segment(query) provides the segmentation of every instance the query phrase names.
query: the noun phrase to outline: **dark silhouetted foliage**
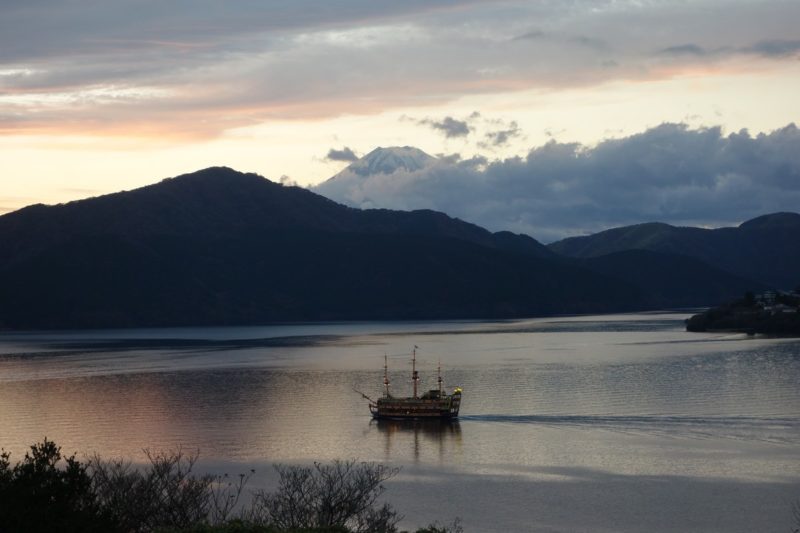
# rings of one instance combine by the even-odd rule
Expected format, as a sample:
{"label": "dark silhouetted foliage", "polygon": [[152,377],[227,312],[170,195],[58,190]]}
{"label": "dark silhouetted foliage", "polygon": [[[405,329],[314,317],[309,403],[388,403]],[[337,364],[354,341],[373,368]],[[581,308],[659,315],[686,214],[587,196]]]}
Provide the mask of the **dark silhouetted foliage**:
{"label": "dark silhouetted foliage", "polygon": [[152,531],[161,528],[185,529],[211,521],[215,523],[224,521],[227,517],[214,512],[216,477],[208,475],[196,476],[191,472],[198,456],[178,451],[171,453],[153,453],[145,451],[150,463],[149,468],[139,469],[124,461],[105,461],[96,456],[88,462],[93,484],[98,501],[122,531],[135,532]]}
{"label": "dark silhouetted foliage", "polygon": [[99,502],[86,466],[72,456],[63,458],[60,447],[45,438],[43,442],[32,445],[22,461],[11,467],[10,454],[3,452],[0,456],[0,531],[4,533],[29,532],[103,532],[116,530],[114,523]]}
{"label": "dark silhouetted foliage", "polygon": [[800,305],[800,297],[789,295],[776,295],[775,303],[793,308],[785,311],[779,308],[764,308],[757,306],[754,295],[750,293],[742,298],[717,307],[711,308],[704,312],[694,315],[687,320],[686,325],[687,330],[695,332],[714,331],[735,331],[753,334],[757,333],[781,335],[800,335],[800,314],[797,310]]}
{"label": "dark silhouetted foliage", "polygon": [[[334,461],[329,464],[316,463],[311,467],[276,465],[280,484],[275,492],[256,492],[249,506],[240,505],[240,497],[253,471],[230,480],[227,476],[196,475],[192,472],[198,456],[178,450],[171,453],[146,453],[150,464],[140,469],[122,460],[105,461],[96,455],[83,464],[72,456],[63,458],[59,447],[47,439],[30,447],[23,460],[12,466],[9,453],[0,452],[0,533],[98,532],[109,533],[159,532],[232,533],[396,533],[399,514],[387,503],[379,504],[378,500],[385,490],[383,484],[400,470],[379,464],[352,461]],[[457,519],[451,529],[434,523],[418,533],[462,533]]]}
{"label": "dark silhouetted foliage", "polygon": [[320,528],[338,528],[356,533],[392,533],[397,531],[396,525],[400,518],[390,505],[377,506],[377,500],[384,491],[383,482],[397,474],[400,470],[373,463],[358,463],[354,461],[335,461],[330,464],[315,463],[312,467],[276,465],[279,476],[278,490],[270,493],[262,492],[256,493],[250,518],[256,523],[272,524],[285,529]]}

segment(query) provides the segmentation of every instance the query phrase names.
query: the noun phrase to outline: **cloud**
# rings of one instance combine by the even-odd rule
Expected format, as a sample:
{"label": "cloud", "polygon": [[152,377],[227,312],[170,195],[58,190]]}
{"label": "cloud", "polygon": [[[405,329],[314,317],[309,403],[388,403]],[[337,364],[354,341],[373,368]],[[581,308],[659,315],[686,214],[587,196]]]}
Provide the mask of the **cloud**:
{"label": "cloud", "polygon": [[412,121],[419,125],[428,126],[443,133],[446,138],[464,138],[475,132],[482,140],[477,141],[477,147],[490,149],[507,145],[511,139],[522,137],[522,131],[516,121],[506,121],[502,119],[485,117],[479,111],[474,111],[462,120],[447,116],[440,120],[430,118],[416,119],[405,115],[401,116],[400,121]]}
{"label": "cloud", "polygon": [[341,202],[360,207],[439,210],[496,231],[507,230],[525,233],[546,242],[618,226],[658,220],[676,225],[731,226],[758,215],[779,211],[796,211],[800,205],[800,130],[793,124],[767,134],[751,135],[745,130],[724,136],[720,128],[691,129],[683,124],[662,124],[639,134],[604,141],[593,147],[553,141],[530,150],[526,156],[493,161],[451,158],[412,172],[375,176],[346,183],[320,185],[315,190]]}
{"label": "cloud", "polygon": [[568,42],[591,49],[608,49],[608,44],[606,40],[594,37],[579,35],[580,36],[569,37]]}
{"label": "cloud", "polygon": [[427,125],[434,129],[439,131],[444,134],[446,138],[454,138],[465,137],[470,133],[471,129],[467,121],[454,119],[453,117],[447,116],[445,118],[439,121],[428,118],[418,121],[419,124]]}
{"label": "cloud", "polygon": [[[108,133],[212,137],[228,130],[280,118],[332,117],[350,113],[375,113],[408,105],[420,106],[442,104],[475,94],[597,85],[612,81],[645,80],[678,73],[701,61],[717,61],[717,55],[698,51],[730,50],[729,56],[745,54],[784,61],[797,51],[796,22],[800,17],[800,3],[777,0],[732,3],[718,0],[696,3],[610,1],[545,2],[469,0],[411,0],[403,2],[348,0],[332,5],[322,0],[223,3],[213,0],[120,0],[108,3],[85,0],[58,2],[7,0],[0,19],[0,114],[4,131]],[[467,135],[463,119],[437,121],[439,131],[456,139]],[[670,69],[660,69],[651,51],[664,51],[655,58],[670,62]]]}
{"label": "cloud", "polygon": [[795,55],[800,53],[800,40],[765,40],[758,42],[752,46],[744,49],[744,51],[768,57],[785,57]]}
{"label": "cloud", "polygon": [[358,160],[358,157],[353,150],[348,147],[344,147],[340,150],[331,148],[325,158],[330,161],[337,161],[352,162]]}
{"label": "cloud", "polygon": [[604,39],[582,35],[573,35],[552,33],[548,33],[541,30],[532,30],[512,37],[510,41],[537,41],[541,43],[543,41],[551,41],[555,43],[576,45],[593,49],[603,49],[608,47],[608,43]]}
{"label": "cloud", "polygon": [[299,186],[299,184],[294,180],[290,177],[286,175],[281,175],[278,181],[279,184],[283,186]]}
{"label": "cloud", "polygon": [[546,33],[540,30],[531,30],[519,35],[512,37],[512,40],[539,40],[544,38],[548,35]]}
{"label": "cloud", "polygon": [[708,49],[693,43],[671,46],[658,51],[657,55],[677,57],[730,57],[738,55],[755,55],[770,58],[785,58],[794,56],[800,53],[800,40],[774,39],[770,40],[761,40],[751,45],[738,47],[725,46],[713,49]]}
{"label": "cloud", "polygon": [[500,129],[487,132],[485,135],[486,142],[483,143],[483,146],[494,146],[496,147],[506,145],[512,138],[516,138],[522,136],[522,131],[519,127],[516,121],[512,121]]}
{"label": "cloud", "polygon": [[703,48],[695,44],[684,44],[680,45],[672,46],[657,51],[660,55],[675,56],[703,56],[707,55],[707,51]]}

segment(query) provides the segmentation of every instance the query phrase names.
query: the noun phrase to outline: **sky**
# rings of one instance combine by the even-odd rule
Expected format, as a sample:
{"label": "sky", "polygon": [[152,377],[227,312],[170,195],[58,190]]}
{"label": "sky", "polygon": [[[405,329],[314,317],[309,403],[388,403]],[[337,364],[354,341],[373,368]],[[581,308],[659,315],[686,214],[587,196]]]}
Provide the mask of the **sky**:
{"label": "sky", "polygon": [[374,191],[369,206],[435,207],[496,230],[512,229],[546,241],[622,224],[654,220],[710,227],[738,223],[752,215],[800,206],[800,138],[792,124],[800,121],[800,2],[768,0],[564,0],[538,1],[422,0],[267,1],[173,0],[4,0],[0,5],[0,214],[35,203],[58,203],[142,186],[209,166],[222,165],[309,188],[320,184],[377,146],[415,146],[451,164],[403,180],[389,192]]}

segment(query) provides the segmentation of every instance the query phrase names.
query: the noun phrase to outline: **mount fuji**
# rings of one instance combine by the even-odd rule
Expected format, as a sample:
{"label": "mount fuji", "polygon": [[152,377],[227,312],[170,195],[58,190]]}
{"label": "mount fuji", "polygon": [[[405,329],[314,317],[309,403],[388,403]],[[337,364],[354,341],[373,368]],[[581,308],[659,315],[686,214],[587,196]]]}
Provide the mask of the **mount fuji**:
{"label": "mount fuji", "polygon": [[404,146],[402,147],[379,147],[351,164],[335,175],[312,189],[317,193],[352,207],[386,207],[372,202],[369,196],[371,188],[378,187],[382,189],[396,187],[400,181],[404,183],[413,178],[414,174],[436,164],[440,160],[415,147]]}
{"label": "mount fuji", "polygon": [[407,146],[401,147],[378,147],[365,156],[354,162],[330,180],[341,179],[351,174],[362,176],[378,174],[391,174],[398,171],[411,172],[423,169],[437,161],[436,157],[431,156],[418,148]]}

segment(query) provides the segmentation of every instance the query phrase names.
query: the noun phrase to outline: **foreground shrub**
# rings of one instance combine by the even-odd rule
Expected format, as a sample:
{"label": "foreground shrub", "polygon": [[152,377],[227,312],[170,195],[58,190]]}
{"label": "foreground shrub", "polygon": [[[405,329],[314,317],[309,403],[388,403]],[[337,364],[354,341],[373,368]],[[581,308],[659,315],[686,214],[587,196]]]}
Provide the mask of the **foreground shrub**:
{"label": "foreground shrub", "polygon": [[339,528],[357,533],[391,533],[397,531],[396,525],[402,517],[388,504],[377,506],[377,500],[384,491],[383,482],[397,474],[400,470],[373,463],[361,463],[337,460],[330,464],[314,463],[313,467],[275,465],[279,476],[278,491],[271,493],[260,491],[255,494],[250,518],[254,523],[271,524],[281,529],[326,528]]}
{"label": "foreground shrub", "polygon": [[[45,438],[42,443],[33,445],[22,461],[12,467],[9,453],[0,452],[0,533],[38,532],[136,533],[140,532],[251,533],[395,533],[401,516],[388,504],[377,503],[384,490],[383,483],[397,474],[399,469],[373,463],[337,460],[329,464],[314,463],[313,467],[275,465],[279,476],[278,489],[273,492],[256,491],[249,507],[240,508],[239,500],[253,472],[230,479],[226,476],[196,475],[193,471],[198,455],[178,451],[170,453],[146,453],[150,464],[142,468],[121,460],[104,460],[96,455],[83,464],[73,456],[62,457],[60,448]],[[457,520],[452,529],[434,523],[416,533],[462,533]]]}
{"label": "foreground shrub", "polygon": [[[89,467],[92,472],[93,486],[100,504],[107,512],[120,530],[130,532],[146,532],[161,528],[185,529],[207,522],[215,500],[213,487],[216,477],[208,475],[196,476],[192,473],[198,454],[186,454],[181,450],[171,453],[152,453],[146,450],[150,465],[145,469],[135,469],[129,461],[105,461],[97,456],[90,460]],[[219,522],[228,517],[222,516]]]}
{"label": "foreground shrub", "polygon": [[61,448],[45,438],[43,442],[32,445],[22,461],[11,467],[10,454],[4,451],[0,455],[0,532],[103,532],[116,530],[113,520],[99,502],[86,466],[72,456],[63,458],[61,454]]}
{"label": "foreground shrub", "polygon": [[419,529],[414,533],[463,533],[463,527],[461,526],[461,522],[459,518],[456,518],[451,526],[440,525],[437,521],[431,524],[424,528]]}
{"label": "foreground shrub", "polygon": [[337,528],[290,529],[292,530],[280,529],[274,526],[259,524],[255,524],[251,522],[240,519],[234,519],[223,524],[213,525],[201,525],[186,529],[159,529],[157,533],[265,533],[349,533],[347,529]]}

